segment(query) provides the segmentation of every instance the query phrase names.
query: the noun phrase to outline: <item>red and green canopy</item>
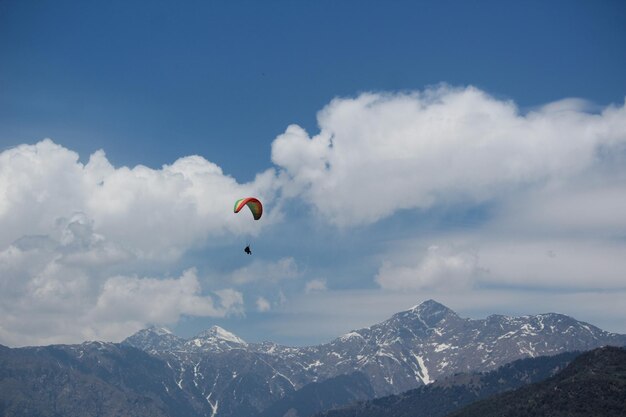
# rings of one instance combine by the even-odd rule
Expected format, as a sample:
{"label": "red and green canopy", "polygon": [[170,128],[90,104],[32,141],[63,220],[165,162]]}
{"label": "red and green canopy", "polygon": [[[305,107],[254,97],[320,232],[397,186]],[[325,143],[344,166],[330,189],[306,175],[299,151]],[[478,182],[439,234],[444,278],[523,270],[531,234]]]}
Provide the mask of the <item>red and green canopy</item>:
{"label": "red and green canopy", "polygon": [[261,203],[257,198],[251,197],[240,199],[235,202],[234,213],[238,213],[244,206],[248,207],[252,213],[255,220],[259,220],[263,213],[263,207]]}

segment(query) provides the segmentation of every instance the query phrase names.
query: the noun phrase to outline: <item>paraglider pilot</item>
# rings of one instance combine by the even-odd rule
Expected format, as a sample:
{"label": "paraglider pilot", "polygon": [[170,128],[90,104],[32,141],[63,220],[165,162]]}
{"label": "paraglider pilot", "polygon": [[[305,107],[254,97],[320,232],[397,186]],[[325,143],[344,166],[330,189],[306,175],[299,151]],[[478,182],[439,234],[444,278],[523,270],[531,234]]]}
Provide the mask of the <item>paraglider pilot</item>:
{"label": "paraglider pilot", "polygon": [[[260,219],[263,213],[263,207],[261,202],[257,198],[251,197],[247,197],[236,201],[234,207],[234,213],[238,213],[244,207],[248,207],[252,214],[255,221]],[[249,243],[244,249],[244,252],[249,255],[253,254],[252,253]]]}

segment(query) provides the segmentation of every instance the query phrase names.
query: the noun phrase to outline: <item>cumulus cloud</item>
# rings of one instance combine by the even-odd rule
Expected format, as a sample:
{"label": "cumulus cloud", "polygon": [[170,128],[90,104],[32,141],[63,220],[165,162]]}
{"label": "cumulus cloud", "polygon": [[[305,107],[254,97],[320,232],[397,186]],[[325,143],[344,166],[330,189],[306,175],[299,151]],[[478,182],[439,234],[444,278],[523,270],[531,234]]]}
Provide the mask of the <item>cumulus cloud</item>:
{"label": "cumulus cloud", "polygon": [[374,280],[382,289],[395,291],[448,289],[458,291],[476,288],[522,288],[540,290],[583,291],[624,289],[624,279],[626,244],[618,239],[590,239],[582,237],[543,235],[532,232],[528,235],[511,233],[502,234],[502,230],[485,227],[476,232],[445,236],[449,240],[458,244],[432,245],[425,250],[420,240],[402,242],[393,246],[393,251],[380,255],[383,259]]}
{"label": "cumulus cloud", "polygon": [[373,223],[402,209],[429,208],[449,204],[473,204],[492,200],[521,189],[566,182],[598,167],[601,149],[623,148],[626,143],[626,107],[608,107],[598,114],[588,113],[580,101],[565,100],[522,114],[512,101],[501,101],[473,87],[457,89],[445,86],[407,94],[363,94],[355,98],[335,99],[318,114],[320,133],[312,137],[300,127],[292,125],[272,144],[272,160],[280,169],[286,195],[300,196],[312,204],[320,214],[336,225],[345,226]]}
{"label": "cumulus cloud", "polygon": [[201,287],[195,270],[186,270],[180,278],[158,279],[154,278],[114,277],[107,279],[98,297],[95,309],[92,313],[97,317],[110,321],[115,319],[120,320],[131,317],[135,320],[147,323],[172,323],[177,321],[180,315],[186,314],[196,316],[221,317],[240,308],[243,301],[241,294],[231,289],[215,291],[220,301],[216,304],[211,296],[201,296]]}
{"label": "cumulus cloud", "polygon": [[[367,226],[401,211],[416,209],[423,213],[436,213],[453,207],[456,214],[478,207],[489,207],[480,223],[474,230],[441,230],[435,225],[420,234],[414,245],[387,243],[374,279],[381,289],[397,291],[434,291],[445,287],[468,293],[485,286],[586,291],[623,288],[624,250],[623,238],[626,234],[626,129],[626,105],[599,107],[578,99],[565,99],[523,112],[512,101],[497,99],[478,89],[441,86],[423,91],[397,94],[365,93],[353,98],[336,98],[318,114],[319,133],[312,136],[299,126],[290,126],[272,144],[272,160],[278,167],[285,195],[306,200],[320,217],[339,227]],[[432,244],[443,239],[451,244]]]}
{"label": "cumulus cloud", "polygon": [[140,165],[133,168],[112,166],[103,151],[93,153],[86,164],[81,163],[76,153],[47,139],[33,145],[23,145],[0,152],[0,309],[3,319],[0,331],[0,343],[15,344],[65,342],[97,338],[118,340],[149,323],[174,323],[183,315],[221,317],[228,314],[243,315],[243,294],[230,288],[218,289],[212,296],[203,295],[195,269],[190,269],[178,278],[154,278],[145,269],[149,264],[171,269],[186,251],[201,245],[210,239],[240,234],[254,234],[273,222],[275,215],[267,209],[264,224],[256,224],[244,215],[232,215],[232,202],[243,196],[254,195],[271,200],[276,190],[275,174],[271,170],[258,174],[253,182],[242,184],[224,174],[218,166],[199,156],[188,156],[156,170]]}
{"label": "cumulus cloud", "polygon": [[121,266],[127,269],[134,259],[134,254],[94,232],[93,223],[82,213],[76,213],[68,218],[59,219],[50,235],[24,236],[0,252],[0,314],[3,319],[0,325],[1,343],[16,345],[79,342],[89,339],[120,340],[150,323],[174,324],[182,315],[220,317],[243,313],[243,297],[240,292],[227,288],[215,291],[213,295],[203,295],[196,271],[192,269],[186,271],[178,278],[161,278],[114,274]]}
{"label": "cumulus cloud", "polygon": [[159,278],[128,276],[105,276],[92,273],[72,262],[68,263],[48,241],[30,242],[26,249],[13,245],[0,253],[0,273],[3,292],[0,301],[0,313],[3,317],[0,333],[3,343],[14,345],[78,342],[89,339],[120,340],[150,323],[174,324],[182,315],[220,317],[232,314],[239,314],[243,308],[242,294],[232,289],[217,290],[213,296],[203,294],[195,269],[187,270],[179,278]]}
{"label": "cumulus cloud", "polygon": [[[188,249],[205,241],[212,236],[258,232],[261,226],[245,221],[244,216],[232,216],[232,201],[247,195],[254,195],[271,200],[276,188],[274,173],[270,170],[259,174],[252,183],[238,184],[235,179],[224,174],[218,166],[199,156],[184,157],[158,170],[139,165],[133,168],[112,166],[102,150],[92,154],[87,164],[80,163],[77,154],[47,139],[34,145],[22,145],[0,153],[0,228],[4,231],[0,237],[0,247],[4,247],[25,235],[51,235],[59,219],[67,218],[79,211],[93,221],[91,227],[110,241],[122,245],[137,256],[147,258],[175,258]],[[272,215],[267,213],[265,224],[271,224]]]}

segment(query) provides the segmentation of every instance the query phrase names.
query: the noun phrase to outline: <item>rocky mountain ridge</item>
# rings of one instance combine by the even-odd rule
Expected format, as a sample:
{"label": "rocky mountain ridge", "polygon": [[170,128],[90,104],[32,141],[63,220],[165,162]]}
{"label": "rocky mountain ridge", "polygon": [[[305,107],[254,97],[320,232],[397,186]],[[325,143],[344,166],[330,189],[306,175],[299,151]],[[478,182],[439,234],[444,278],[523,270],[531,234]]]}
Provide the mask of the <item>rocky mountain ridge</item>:
{"label": "rocky mountain ridge", "polygon": [[[147,338],[144,330],[141,338],[134,335],[123,342],[149,352],[165,361],[177,374],[177,384],[183,389],[196,389],[218,415],[243,415],[240,410],[259,411],[291,392],[311,383],[323,381],[337,376],[361,372],[367,377],[376,397],[398,393],[429,384],[445,375],[475,370],[488,371],[520,358],[556,354],[568,351],[583,351],[606,345],[626,345],[626,336],[609,333],[591,325],[560,314],[553,313],[519,317],[495,315],[479,320],[463,318],[447,307],[433,300],[428,300],[408,310],[393,315],[390,319],[367,328],[352,331],[326,344],[307,347],[287,347],[270,342],[248,343],[223,329],[215,329],[187,340],[172,339],[168,334],[160,336],[154,331]],[[244,400],[236,394],[243,391],[256,393]]]}

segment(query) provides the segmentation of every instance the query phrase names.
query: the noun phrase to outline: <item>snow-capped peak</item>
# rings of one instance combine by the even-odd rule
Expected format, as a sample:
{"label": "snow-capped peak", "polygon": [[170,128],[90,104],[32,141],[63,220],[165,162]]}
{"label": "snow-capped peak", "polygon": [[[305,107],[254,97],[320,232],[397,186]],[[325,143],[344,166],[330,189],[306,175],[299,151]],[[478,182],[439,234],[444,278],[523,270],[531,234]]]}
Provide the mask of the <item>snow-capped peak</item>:
{"label": "snow-capped peak", "polygon": [[433,300],[429,299],[420,304],[413,307],[408,311],[408,313],[414,314],[430,326],[434,326],[438,324],[447,317],[458,317],[455,312],[444,305]]}
{"label": "snow-capped peak", "polygon": [[183,343],[183,339],[175,335],[167,329],[162,327],[152,326],[141,330],[124,340],[124,343],[150,352],[165,349],[174,349],[178,347]]}
{"label": "snow-capped peak", "polygon": [[164,327],[150,326],[152,327],[147,328],[146,330],[159,336],[169,335],[173,335],[173,333],[168,329]]}
{"label": "snow-capped peak", "polygon": [[347,341],[351,339],[363,339],[363,336],[357,332],[356,331],[352,331],[350,332],[345,334],[341,336],[340,336],[339,340],[340,340],[343,342]]}
{"label": "snow-capped peak", "polygon": [[443,312],[453,312],[449,308],[442,304],[434,300],[430,299],[425,301],[420,304],[413,306],[409,311],[418,313],[431,315]]}
{"label": "snow-capped peak", "polygon": [[204,331],[199,334],[191,340],[201,339],[206,340],[210,340],[223,341],[238,344],[246,344],[245,341],[234,334],[220,327],[220,326],[215,325],[208,329]]}

